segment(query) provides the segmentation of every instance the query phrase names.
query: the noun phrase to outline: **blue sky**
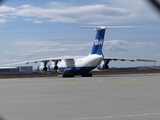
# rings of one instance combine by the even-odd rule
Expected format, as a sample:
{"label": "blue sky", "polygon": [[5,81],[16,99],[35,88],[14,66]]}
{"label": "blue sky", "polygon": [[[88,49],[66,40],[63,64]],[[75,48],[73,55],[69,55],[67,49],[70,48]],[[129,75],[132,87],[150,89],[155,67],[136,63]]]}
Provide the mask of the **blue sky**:
{"label": "blue sky", "polygon": [[[0,66],[3,66],[3,64],[37,59],[67,55],[74,55],[72,56],[81,55],[85,56],[89,54],[91,50],[92,44],[94,40],[96,32],[92,30],[82,29],[77,29],[76,26],[80,26],[84,25],[91,26],[103,26],[101,25],[110,26],[134,26],[134,29],[112,29],[106,31],[105,40],[103,51],[104,55],[110,57],[138,58],[153,59],[157,60],[156,65],[160,65],[160,44],[159,40],[160,36],[159,32],[160,30],[160,17],[145,1],[145,0],[99,0],[86,0],[82,1],[72,0],[39,0],[35,1],[31,0],[6,0],[0,7]],[[128,62],[110,62],[109,67],[121,67],[142,66],[145,64],[142,62],[138,62],[134,63]],[[153,63],[147,63],[147,65],[153,65]]]}

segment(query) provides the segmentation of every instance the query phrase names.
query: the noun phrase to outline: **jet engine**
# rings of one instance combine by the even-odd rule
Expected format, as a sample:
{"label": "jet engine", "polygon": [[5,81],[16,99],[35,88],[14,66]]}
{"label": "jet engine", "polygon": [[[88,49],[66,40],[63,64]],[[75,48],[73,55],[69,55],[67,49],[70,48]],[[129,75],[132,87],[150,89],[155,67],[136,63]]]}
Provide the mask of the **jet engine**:
{"label": "jet engine", "polygon": [[58,69],[58,67],[56,63],[57,62],[50,62],[52,63],[48,65],[48,68],[50,71],[54,71]]}
{"label": "jet engine", "polygon": [[98,70],[108,70],[109,69],[108,62],[109,64],[109,60],[103,60],[97,67]]}
{"label": "jet engine", "polygon": [[47,63],[45,62],[41,62],[41,63],[37,68],[38,71],[42,72],[46,72],[48,68],[46,66]]}

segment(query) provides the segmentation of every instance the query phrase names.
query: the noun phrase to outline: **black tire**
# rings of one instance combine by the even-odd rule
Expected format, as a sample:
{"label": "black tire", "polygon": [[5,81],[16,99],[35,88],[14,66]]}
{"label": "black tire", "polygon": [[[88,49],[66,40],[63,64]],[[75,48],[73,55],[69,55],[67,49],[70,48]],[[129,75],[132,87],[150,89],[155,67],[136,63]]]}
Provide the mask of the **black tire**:
{"label": "black tire", "polygon": [[85,74],[80,75],[83,77],[92,77],[92,73],[89,73]]}
{"label": "black tire", "polygon": [[74,74],[63,74],[62,77],[66,78],[67,77],[74,77]]}

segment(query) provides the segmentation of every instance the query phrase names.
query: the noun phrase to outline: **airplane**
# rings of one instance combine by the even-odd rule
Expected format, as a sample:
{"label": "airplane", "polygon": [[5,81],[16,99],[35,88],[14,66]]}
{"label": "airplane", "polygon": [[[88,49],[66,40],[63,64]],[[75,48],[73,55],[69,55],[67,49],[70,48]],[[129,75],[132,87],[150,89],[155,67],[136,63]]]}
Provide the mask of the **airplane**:
{"label": "airplane", "polygon": [[[77,58],[65,56],[63,57],[48,58],[44,59],[34,60],[16,63],[7,64],[4,66],[20,64],[25,64],[41,62],[37,69],[42,72],[44,72],[48,70],[53,71],[55,70],[62,74],[62,77],[73,77],[76,75],[80,75],[83,77],[92,77],[92,75],[91,71],[96,68],[99,70],[108,70],[109,68],[108,63],[113,60],[114,61],[120,60],[121,61],[129,61],[133,62],[135,61],[152,62],[156,62],[156,60],[138,59],[119,58],[115,57],[104,57],[102,50],[103,46],[105,33],[106,29],[123,28],[134,28],[131,26],[95,26],[97,27],[89,26],[80,26],[76,28],[83,28],[92,29],[97,31],[95,39],[93,43],[92,49],[89,55],[82,57]],[[47,65],[50,61],[52,63],[48,65],[48,68]]]}

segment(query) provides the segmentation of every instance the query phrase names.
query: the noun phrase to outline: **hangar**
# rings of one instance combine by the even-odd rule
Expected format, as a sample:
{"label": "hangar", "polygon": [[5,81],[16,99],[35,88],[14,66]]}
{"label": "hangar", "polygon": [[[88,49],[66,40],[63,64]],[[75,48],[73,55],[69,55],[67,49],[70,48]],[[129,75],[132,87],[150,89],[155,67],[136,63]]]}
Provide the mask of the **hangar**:
{"label": "hangar", "polygon": [[32,74],[33,72],[33,67],[31,66],[19,66],[17,67],[0,67],[0,74]]}

